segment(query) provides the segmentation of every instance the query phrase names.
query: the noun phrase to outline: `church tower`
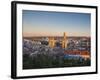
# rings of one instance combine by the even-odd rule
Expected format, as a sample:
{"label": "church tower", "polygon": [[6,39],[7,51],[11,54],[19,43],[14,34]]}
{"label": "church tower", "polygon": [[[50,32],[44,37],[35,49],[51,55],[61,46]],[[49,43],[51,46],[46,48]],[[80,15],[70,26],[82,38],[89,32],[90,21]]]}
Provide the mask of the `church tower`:
{"label": "church tower", "polygon": [[49,40],[49,46],[52,48],[54,48],[55,44],[55,41],[53,37],[50,37]]}
{"label": "church tower", "polygon": [[66,33],[64,31],[62,42],[62,48],[66,48],[67,46],[67,40]]}

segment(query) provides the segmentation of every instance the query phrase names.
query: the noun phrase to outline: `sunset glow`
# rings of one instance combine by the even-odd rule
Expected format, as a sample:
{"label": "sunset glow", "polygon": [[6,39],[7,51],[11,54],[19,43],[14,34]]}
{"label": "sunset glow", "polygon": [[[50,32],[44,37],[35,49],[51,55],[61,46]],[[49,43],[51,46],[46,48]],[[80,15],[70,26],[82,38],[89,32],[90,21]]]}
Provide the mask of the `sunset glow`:
{"label": "sunset glow", "polygon": [[23,10],[23,16],[22,14],[23,24],[23,36],[27,37],[38,36],[62,36],[63,31],[64,32],[67,32],[68,34],[68,36],[90,36],[91,33],[89,32],[91,32],[90,29],[91,31],[90,26],[91,26],[90,23],[91,25],[90,21],[91,15],[87,13],[78,13],[62,12],[53,12],[41,11],[37,11]]}

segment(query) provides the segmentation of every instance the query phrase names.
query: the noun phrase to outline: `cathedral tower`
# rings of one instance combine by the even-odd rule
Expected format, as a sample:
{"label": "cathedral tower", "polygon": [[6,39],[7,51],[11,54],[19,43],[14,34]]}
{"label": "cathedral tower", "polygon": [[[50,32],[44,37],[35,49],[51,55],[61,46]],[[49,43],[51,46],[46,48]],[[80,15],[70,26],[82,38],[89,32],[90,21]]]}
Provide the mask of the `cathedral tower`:
{"label": "cathedral tower", "polygon": [[62,48],[66,48],[67,46],[67,40],[66,33],[64,31],[62,42]]}

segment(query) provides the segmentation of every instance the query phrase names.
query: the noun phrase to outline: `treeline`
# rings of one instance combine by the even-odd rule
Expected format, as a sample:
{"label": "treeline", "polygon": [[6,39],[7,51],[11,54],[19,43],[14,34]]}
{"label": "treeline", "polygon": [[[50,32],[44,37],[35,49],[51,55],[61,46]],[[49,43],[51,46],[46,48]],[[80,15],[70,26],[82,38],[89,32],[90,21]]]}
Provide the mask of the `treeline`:
{"label": "treeline", "polygon": [[90,59],[84,60],[86,59],[79,58],[75,58],[77,59],[73,58],[69,59],[71,58],[65,58],[62,56],[51,56],[47,54],[38,54],[34,56],[30,57],[28,54],[24,54],[23,57],[23,69],[31,69],[46,68],[50,68],[65,67],[73,67],[77,66],[75,67],[84,66],[90,66]]}

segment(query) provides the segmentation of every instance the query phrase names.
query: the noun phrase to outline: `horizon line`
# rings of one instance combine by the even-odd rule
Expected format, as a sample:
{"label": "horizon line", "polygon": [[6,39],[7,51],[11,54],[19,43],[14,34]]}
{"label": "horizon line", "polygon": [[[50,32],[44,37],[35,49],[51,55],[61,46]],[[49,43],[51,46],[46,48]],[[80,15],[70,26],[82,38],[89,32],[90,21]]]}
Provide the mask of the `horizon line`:
{"label": "horizon line", "polygon": [[[25,37],[64,37],[62,36],[22,36]],[[69,37],[92,37],[90,36],[66,36]]]}

